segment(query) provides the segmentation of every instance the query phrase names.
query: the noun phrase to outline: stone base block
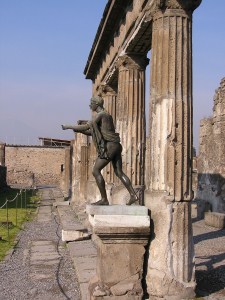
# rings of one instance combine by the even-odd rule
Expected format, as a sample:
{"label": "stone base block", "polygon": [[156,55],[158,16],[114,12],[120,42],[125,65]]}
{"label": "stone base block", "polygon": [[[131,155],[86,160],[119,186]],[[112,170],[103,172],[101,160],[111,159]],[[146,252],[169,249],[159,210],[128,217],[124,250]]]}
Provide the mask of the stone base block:
{"label": "stone base block", "polygon": [[119,206],[118,205],[105,207],[90,206],[85,209],[89,212],[89,219],[93,230],[92,240],[95,241],[97,248],[97,263],[96,276],[90,281],[89,286],[90,300],[98,300],[102,299],[117,300],[141,300],[143,296],[142,284],[141,283],[143,271],[143,264],[145,251],[145,247],[149,239],[150,227],[150,220],[147,209],[139,206],[135,207]]}
{"label": "stone base block", "polygon": [[92,295],[91,300],[142,300],[142,297],[141,296],[131,295],[125,295],[121,296],[96,296],[98,297],[93,296]]}
{"label": "stone base block", "polygon": [[106,244],[101,242],[101,239],[98,243],[97,268],[96,275],[89,285],[90,297],[91,300],[96,299],[130,299],[142,299],[143,294],[141,280],[142,280],[143,266],[143,261],[145,250],[144,246],[139,244]]}
{"label": "stone base block", "polygon": [[54,203],[53,204],[54,207],[62,206],[66,206],[70,205],[70,201],[57,201]]}
{"label": "stone base block", "polygon": [[65,242],[77,241],[86,239],[90,237],[90,234],[87,232],[78,231],[68,230],[62,230],[62,241]]}
{"label": "stone base block", "polygon": [[147,206],[151,211],[151,218],[154,231],[149,248],[149,254],[147,274],[146,280],[148,293],[151,299],[152,296],[164,299],[186,299],[190,299],[194,298],[196,285],[194,277],[194,251],[191,216],[191,203],[187,202],[172,202],[168,196],[164,193],[150,193],[146,194],[145,200]]}
{"label": "stone base block", "polygon": [[213,227],[221,229],[225,228],[225,214],[216,212],[206,212],[205,215],[205,224]]}

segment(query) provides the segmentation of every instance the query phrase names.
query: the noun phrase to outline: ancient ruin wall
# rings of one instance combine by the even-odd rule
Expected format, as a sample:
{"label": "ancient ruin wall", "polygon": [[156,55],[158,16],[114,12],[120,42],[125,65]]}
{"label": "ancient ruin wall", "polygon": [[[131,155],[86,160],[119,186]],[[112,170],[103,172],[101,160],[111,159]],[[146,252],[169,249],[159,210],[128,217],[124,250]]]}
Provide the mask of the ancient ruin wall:
{"label": "ancient ruin wall", "polygon": [[197,198],[209,202],[212,206],[213,211],[225,212],[225,155],[224,157],[225,149],[225,78],[221,79],[220,87],[215,91],[213,111],[213,116],[209,118],[201,120],[200,127],[200,143],[198,163],[198,187]]}
{"label": "ancient ruin wall", "polygon": [[19,184],[28,186],[32,185],[34,177],[34,185],[60,185],[60,181],[61,181],[65,163],[65,154],[66,148],[59,147],[15,146],[11,146],[7,145],[5,149],[5,164],[7,168],[7,182],[9,185],[14,184]]}

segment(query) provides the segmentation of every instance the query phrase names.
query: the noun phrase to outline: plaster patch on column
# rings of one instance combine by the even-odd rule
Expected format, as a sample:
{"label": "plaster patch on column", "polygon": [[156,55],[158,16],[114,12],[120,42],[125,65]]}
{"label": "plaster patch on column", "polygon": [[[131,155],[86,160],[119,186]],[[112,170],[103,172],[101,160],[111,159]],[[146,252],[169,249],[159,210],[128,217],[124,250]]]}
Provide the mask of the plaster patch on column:
{"label": "plaster patch on column", "polygon": [[170,136],[172,132],[173,116],[173,107],[174,99],[169,99],[165,98],[155,104],[155,113],[153,123],[153,129],[155,133],[156,141],[154,160],[156,178],[154,185],[154,190],[166,190],[167,172],[166,173],[167,165],[167,150],[168,136]]}

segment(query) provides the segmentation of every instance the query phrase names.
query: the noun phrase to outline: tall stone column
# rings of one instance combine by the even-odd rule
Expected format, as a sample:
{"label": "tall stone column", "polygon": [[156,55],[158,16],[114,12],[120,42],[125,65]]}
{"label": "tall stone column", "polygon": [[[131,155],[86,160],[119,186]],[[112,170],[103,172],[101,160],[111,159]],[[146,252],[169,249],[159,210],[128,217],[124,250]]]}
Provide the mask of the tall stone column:
{"label": "tall stone column", "polygon": [[122,159],[123,157],[123,170],[131,180],[133,186],[144,186],[144,158],[145,154],[146,132],[145,105],[145,70],[149,60],[145,56],[132,54],[133,55],[125,55],[118,58],[118,68],[119,72],[118,81],[118,94],[116,108],[117,115],[116,124],[117,131],[120,133],[121,141],[123,148]]}
{"label": "tall stone column", "polygon": [[150,100],[150,168],[149,191],[146,195],[146,205],[150,208],[154,227],[155,238],[151,242],[149,255],[147,282],[149,294],[160,297],[176,296],[180,299],[190,299],[194,294],[195,285],[194,272],[194,256],[191,219],[190,214],[190,201],[193,197],[192,186],[192,12],[199,5],[201,1],[190,0],[186,1],[182,0],[159,1],[153,19],[151,65]]}
{"label": "tall stone column", "polygon": [[[81,206],[86,205],[86,198],[87,190],[85,187],[88,177],[88,166],[89,160],[88,149],[90,141],[90,140],[89,136],[84,135],[80,133],[76,133],[76,134],[73,146],[72,169],[72,201],[73,206]],[[85,124],[88,121],[84,121],[80,120],[76,123],[79,125]]]}
{"label": "tall stone column", "polygon": [[[115,127],[116,125],[116,109],[117,93],[115,89],[108,85],[101,85],[99,91],[99,93],[104,100],[104,107],[107,112],[112,116],[114,123]],[[110,162],[103,170],[104,176],[106,183],[110,184],[115,183],[115,177],[112,165]]]}

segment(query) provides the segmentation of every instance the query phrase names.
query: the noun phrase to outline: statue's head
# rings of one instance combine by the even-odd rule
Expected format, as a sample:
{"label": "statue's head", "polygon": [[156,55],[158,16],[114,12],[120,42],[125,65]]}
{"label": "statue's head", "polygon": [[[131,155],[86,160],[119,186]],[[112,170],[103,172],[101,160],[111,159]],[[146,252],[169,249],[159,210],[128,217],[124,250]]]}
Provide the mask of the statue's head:
{"label": "statue's head", "polygon": [[104,108],[103,107],[104,101],[102,97],[98,96],[94,96],[96,97],[92,97],[90,101],[90,108],[95,111],[97,108],[98,107]]}

